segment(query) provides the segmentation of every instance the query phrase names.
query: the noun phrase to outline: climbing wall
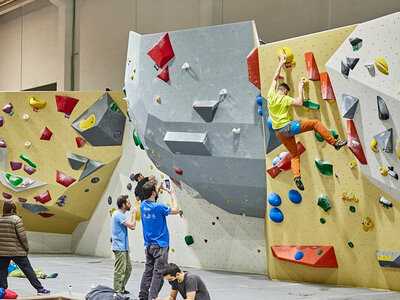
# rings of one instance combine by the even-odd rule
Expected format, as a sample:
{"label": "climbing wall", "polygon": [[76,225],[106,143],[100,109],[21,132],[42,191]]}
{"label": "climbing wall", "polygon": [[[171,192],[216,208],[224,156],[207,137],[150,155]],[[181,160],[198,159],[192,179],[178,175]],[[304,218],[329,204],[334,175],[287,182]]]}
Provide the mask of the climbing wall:
{"label": "climbing wall", "polygon": [[[18,214],[22,216],[26,230],[33,231],[59,233],[72,233],[80,222],[90,218],[118,162],[122,152],[122,139],[124,134],[126,107],[122,92],[112,92],[108,95],[101,92],[22,92],[20,93],[0,93],[0,137],[0,190],[2,194],[0,202],[1,208],[5,199],[10,198],[16,202]],[[96,141],[100,135],[104,143]]]}
{"label": "climbing wall", "polygon": [[263,218],[265,213],[265,157],[262,127],[262,120],[257,112],[256,98],[259,90],[249,82],[246,58],[258,41],[251,21],[240,23],[141,36],[131,31],[126,64],[125,84],[132,121],[135,127],[136,143],[146,149],[149,157],[157,168],[171,177],[178,187],[183,182],[194,189],[206,200],[231,213]]}
{"label": "climbing wall", "polygon": [[[399,216],[400,205],[389,194],[382,190],[359,171],[360,163],[349,149],[345,147],[338,151],[324,141],[320,142],[312,131],[296,137],[304,147],[301,157],[302,180],[305,186],[305,191],[299,193],[294,183],[292,174],[284,160],[284,155],[278,156],[286,150],[282,145],[266,155],[266,169],[271,169],[274,163],[286,170],[277,175],[273,172],[267,174],[268,203],[265,221],[266,231],[268,271],[270,278],[279,280],[318,282],[327,284],[360,286],[389,289],[399,289],[398,279],[399,269],[381,267],[377,258],[388,261],[397,257],[394,252],[400,252],[400,242],[396,237],[400,229]],[[331,77],[334,93],[330,88],[329,77],[325,69],[325,64],[342,44],[348,45],[347,39],[353,36],[356,25],[342,28],[260,46],[259,50],[261,86],[262,94],[265,98],[278,62],[277,50],[287,47],[293,51],[295,64],[290,67],[283,67],[281,73],[284,78],[279,81],[288,83],[291,88],[290,96],[297,96],[297,84],[302,77],[309,78],[304,90],[304,97],[308,107],[291,108],[293,119],[320,119],[326,127],[335,131],[341,139],[347,139],[347,129],[344,125],[340,109],[341,84]],[[377,117],[375,92],[375,103],[370,105],[370,110],[375,110],[373,114],[360,115],[364,123],[378,124],[379,128],[370,131],[368,138],[384,130]],[[367,86],[362,95],[352,94],[354,90],[348,89],[343,91],[360,99],[358,106],[364,106],[363,94],[368,93]],[[346,55],[350,56],[351,48],[347,54],[343,54],[335,63],[335,71],[340,67],[340,59],[346,62]],[[379,202],[382,196],[392,202],[392,208]],[[357,68],[364,69],[363,63],[359,62],[355,69],[350,71],[350,77],[354,76]],[[356,124],[363,145],[362,127]],[[382,32],[381,26],[377,26],[374,32]],[[364,150],[368,158],[369,147],[365,146]],[[354,86],[355,82],[350,82],[348,86]],[[378,73],[377,80],[382,76]]]}

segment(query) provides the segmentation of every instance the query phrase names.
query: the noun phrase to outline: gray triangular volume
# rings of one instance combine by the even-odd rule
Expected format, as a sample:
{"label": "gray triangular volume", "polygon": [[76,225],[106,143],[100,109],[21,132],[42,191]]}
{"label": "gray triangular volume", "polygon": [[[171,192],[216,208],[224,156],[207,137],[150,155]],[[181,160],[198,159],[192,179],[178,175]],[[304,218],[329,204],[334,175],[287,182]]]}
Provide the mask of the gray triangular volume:
{"label": "gray triangular volume", "polygon": [[341,73],[346,76],[348,76],[350,71],[350,69],[347,65],[342,62],[344,61],[341,61]]}
{"label": "gray triangular volume", "polygon": [[219,100],[215,101],[211,100],[207,101],[196,101],[193,103],[193,107],[200,116],[207,122],[212,122],[213,119],[219,104]]}
{"label": "gray triangular volume", "polygon": [[349,38],[349,42],[350,42],[352,46],[356,46],[358,44],[362,42],[362,39],[355,37],[357,38]]}
{"label": "gray triangular volume", "polygon": [[377,96],[378,112],[379,119],[384,120],[390,119],[389,118],[389,112],[385,102],[380,96]]}
{"label": "gray triangular volume", "polygon": [[383,151],[387,153],[393,153],[393,129],[391,128],[389,129],[384,131],[374,136],[374,138],[378,144],[378,145],[382,150]]}
{"label": "gray triangular volume", "polygon": [[359,99],[350,95],[344,94],[342,94],[342,117],[345,118],[349,119],[353,119],[355,114]]}
{"label": "gray triangular volume", "polygon": [[347,65],[352,71],[358,62],[359,60],[359,58],[352,58],[348,57],[346,58],[347,64]]}
{"label": "gray triangular volume", "polygon": [[67,155],[69,162],[73,170],[78,170],[90,159],[79,155],[78,155],[68,152]]}
{"label": "gray triangular volume", "polygon": [[89,159],[78,181],[80,181],[91,174],[96,171],[100,168],[104,166],[105,164],[100,162]]}
{"label": "gray triangular volume", "polygon": [[49,211],[47,210],[49,209],[44,206],[37,204],[35,204],[23,203],[22,206],[24,208],[30,212],[34,214],[43,213],[41,212]]}

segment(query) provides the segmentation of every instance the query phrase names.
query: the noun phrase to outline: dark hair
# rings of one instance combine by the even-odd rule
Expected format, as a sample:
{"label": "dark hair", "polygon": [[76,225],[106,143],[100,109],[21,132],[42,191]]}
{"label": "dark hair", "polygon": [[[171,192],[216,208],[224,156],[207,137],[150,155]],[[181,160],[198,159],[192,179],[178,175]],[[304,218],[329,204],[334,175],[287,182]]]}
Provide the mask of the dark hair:
{"label": "dark hair", "polygon": [[134,180],[137,182],[139,182],[139,177],[143,174],[140,173],[138,173],[134,175]]}
{"label": "dark hair", "polygon": [[285,90],[290,91],[290,87],[285,83],[281,83],[278,87],[279,90],[287,89]]}
{"label": "dark hair", "polygon": [[163,276],[167,276],[168,275],[173,276],[175,277],[177,273],[181,272],[181,270],[177,265],[173,263],[170,263],[166,265],[162,272]]}
{"label": "dark hair", "polygon": [[122,195],[120,196],[119,196],[117,200],[117,204],[118,208],[122,208],[123,204],[126,204],[126,200],[128,199],[128,195]]}
{"label": "dark hair", "polygon": [[151,197],[153,191],[157,191],[156,190],[157,181],[153,180],[152,180],[145,183],[142,188],[142,192],[145,200]]}
{"label": "dark hair", "polygon": [[12,200],[6,200],[3,206],[3,216],[9,216],[15,214],[16,214],[16,205],[14,201]]}

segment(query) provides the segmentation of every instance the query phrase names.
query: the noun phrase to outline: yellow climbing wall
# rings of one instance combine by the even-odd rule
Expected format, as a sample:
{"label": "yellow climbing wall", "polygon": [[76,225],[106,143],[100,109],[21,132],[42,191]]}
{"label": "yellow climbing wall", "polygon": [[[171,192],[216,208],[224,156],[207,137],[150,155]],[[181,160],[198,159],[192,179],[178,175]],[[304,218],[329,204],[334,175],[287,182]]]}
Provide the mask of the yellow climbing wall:
{"label": "yellow climbing wall", "polygon": [[[1,110],[0,115],[4,117],[5,123],[0,129],[0,135],[7,145],[8,155],[7,172],[37,180],[47,182],[46,185],[17,193],[0,184],[0,194],[4,192],[11,194],[13,199],[17,204],[17,212],[22,217],[26,230],[43,232],[64,233],[72,233],[80,221],[89,220],[122,154],[122,146],[94,147],[87,142],[83,147],[78,148],[75,139],[79,134],[70,124],[105,93],[103,92],[11,92],[9,93],[0,93],[0,108],[11,101],[13,107],[14,115],[10,116]],[[104,163],[104,166],[79,182],[78,181],[84,167],[77,170],[72,169],[67,158],[67,151]],[[18,197],[27,198],[27,203],[40,204],[32,198],[49,189],[52,200],[42,205],[50,209],[45,213],[51,213],[55,216],[44,218],[37,214],[33,214],[22,207],[22,203],[18,202]],[[65,95],[79,100],[69,119],[65,118],[63,113],[57,111],[55,95]],[[23,169],[12,171],[10,167],[9,161],[15,161],[24,162],[18,157],[22,153],[29,157],[37,166],[36,172],[29,176]],[[56,182],[56,170],[59,170],[76,179],[74,183],[67,188]],[[124,114],[126,115],[126,103],[123,99],[124,95],[122,92],[110,92],[110,95]],[[47,101],[46,107],[34,113],[27,100],[32,96],[41,101]],[[54,133],[49,141],[39,139],[45,125]],[[61,195],[67,195],[64,207],[60,207],[55,203]],[[90,181],[96,176],[100,179],[96,184]],[[4,197],[0,195],[0,205],[2,209]],[[29,148],[24,147],[27,140],[32,144]],[[25,114],[31,117],[26,121],[22,119]]]}
{"label": "yellow climbing wall", "polygon": [[[356,169],[350,169],[348,163],[356,159],[346,147],[338,151],[325,142],[321,143],[316,140],[313,131],[297,136],[297,140],[302,142],[307,150],[301,156],[302,180],[305,186],[305,191],[301,192],[303,200],[300,204],[293,204],[288,197],[289,190],[296,189],[291,170],[282,173],[273,180],[267,173],[267,191],[279,194],[283,200],[280,208],[284,215],[284,222],[275,224],[267,215],[272,206],[267,203],[267,211],[265,220],[267,249],[268,273],[272,279],[291,281],[303,281],[339,285],[347,285],[400,290],[400,285],[398,281],[400,269],[380,267],[376,257],[376,250],[400,252],[400,242],[398,235],[400,228],[400,203],[390,197],[375,186]],[[345,41],[356,26],[350,26],[265,45],[259,47],[260,71],[262,86],[262,95],[266,97],[273,74],[278,64],[277,49],[288,46],[295,52],[296,66],[288,69],[282,68],[281,74],[285,77],[284,81],[291,87],[291,96],[297,96],[297,85],[302,76],[307,78],[304,53],[309,51],[313,52],[320,72],[325,72],[325,64],[341,44]],[[327,268],[316,268],[279,260],[273,256],[270,249],[272,245],[294,246],[313,245],[334,246],[339,267],[335,269]],[[347,139],[346,131],[336,102],[330,103],[322,99],[320,81],[309,81],[305,88],[305,98],[320,104],[320,110],[305,111],[301,108],[291,108],[293,120],[304,119],[320,119],[327,127],[335,130],[341,139]],[[323,159],[333,164],[335,175],[330,176],[322,175],[317,169],[314,162],[315,158]],[[316,204],[319,194],[326,194],[333,208],[326,213]],[[272,159],[287,149],[282,145],[266,156],[267,169],[272,165]],[[360,202],[342,201],[342,192],[353,190]],[[367,232],[363,231],[362,223],[367,216],[372,217],[375,227]],[[394,207],[385,209],[378,201],[382,195],[392,201]],[[352,204],[356,209],[354,214],[349,208]],[[327,222],[323,225],[319,218],[324,218]],[[348,247],[348,242],[353,242],[354,248]]]}

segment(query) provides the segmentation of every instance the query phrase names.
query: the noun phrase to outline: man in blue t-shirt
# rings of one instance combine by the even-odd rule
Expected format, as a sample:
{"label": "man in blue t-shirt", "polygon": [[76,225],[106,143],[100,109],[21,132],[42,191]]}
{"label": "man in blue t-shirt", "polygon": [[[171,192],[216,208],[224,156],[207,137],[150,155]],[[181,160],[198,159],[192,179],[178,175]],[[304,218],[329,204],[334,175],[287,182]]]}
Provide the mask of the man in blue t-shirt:
{"label": "man in blue t-shirt", "polygon": [[113,214],[111,220],[112,251],[115,253],[114,274],[114,290],[123,294],[130,294],[125,288],[127,282],[130,276],[132,268],[129,253],[129,245],[127,228],[134,230],[136,226],[136,217],[137,209],[133,208],[131,220],[128,220],[127,216],[125,215],[126,211],[130,211],[131,207],[131,203],[129,197],[126,195],[122,195],[118,197],[117,202],[118,209]]}
{"label": "man in blue t-shirt", "polygon": [[162,203],[156,203],[161,186],[157,186],[157,182],[154,180],[148,182],[143,185],[143,193],[145,200],[142,201],[140,208],[142,222],[146,259],[145,269],[142,278],[139,295],[140,300],[149,300],[156,299],[163,285],[163,276],[162,271],[168,262],[169,240],[169,233],[166,220],[166,216],[180,213],[174,190],[171,187],[166,189],[171,196],[172,208]]}

